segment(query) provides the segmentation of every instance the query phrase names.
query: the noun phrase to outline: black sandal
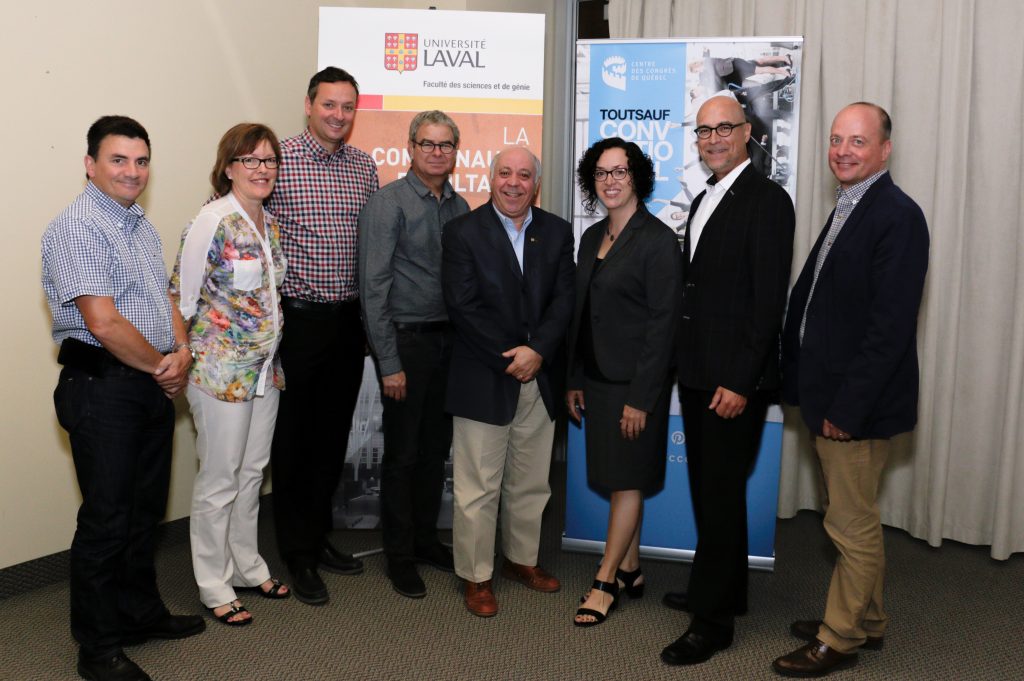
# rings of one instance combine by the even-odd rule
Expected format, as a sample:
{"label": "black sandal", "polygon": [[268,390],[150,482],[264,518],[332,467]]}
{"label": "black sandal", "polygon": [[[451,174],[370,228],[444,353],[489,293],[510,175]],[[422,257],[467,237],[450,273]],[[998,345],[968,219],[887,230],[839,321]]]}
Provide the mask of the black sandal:
{"label": "black sandal", "polygon": [[645,582],[637,583],[642,576],[641,568],[637,568],[636,570],[628,572],[621,569],[617,569],[616,574],[617,581],[622,583],[621,589],[629,596],[633,599],[643,598]]}
{"label": "black sandal", "polygon": [[[291,597],[291,589],[275,578],[271,578],[272,585],[269,590],[264,590],[261,585],[250,587],[234,587],[235,591],[254,592],[267,599],[285,599]],[[289,588],[283,594],[281,591],[282,588]]]}
{"label": "black sandal", "polygon": [[253,620],[252,616],[244,619],[233,620],[230,618],[249,612],[243,605],[236,606],[231,603],[231,609],[220,615],[215,614],[215,608],[208,608],[212,616],[220,622],[229,626],[245,626],[251,624]]}
{"label": "black sandal", "polygon": [[619,592],[619,588],[617,582],[606,582],[598,580],[594,580],[590,591],[597,590],[610,594],[612,597],[612,601],[608,608],[607,612],[603,613],[595,609],[581,607],[577,609],[575,616],[588,615],[594,617],[594,621],[579,621],[574,618],[574,625],[580,627],[588,627],[597,625],[603,623],[611,612],[617,605],[617,599]]}

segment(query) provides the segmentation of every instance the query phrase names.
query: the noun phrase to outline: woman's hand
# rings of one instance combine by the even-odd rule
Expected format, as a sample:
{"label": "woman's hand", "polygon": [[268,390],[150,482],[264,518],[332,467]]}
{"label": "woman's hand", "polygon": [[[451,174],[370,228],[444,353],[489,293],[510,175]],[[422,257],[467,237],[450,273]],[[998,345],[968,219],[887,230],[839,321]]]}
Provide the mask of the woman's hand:
{"label": "woman's hand", "polygon": [[566,402],[570,417],[577,422],[581,422],[582,413],[585,409],[584,394],[582,390],[569,390],[566,394]]}
{"label": "woman's hand", "polygon": [[624,405],[622,418],[620,420],[620,426],[623,437],[628,440],[635,440],[639,438],[641,432],[645,429],[646,423],[646,411],[636,409],[628,405]]}

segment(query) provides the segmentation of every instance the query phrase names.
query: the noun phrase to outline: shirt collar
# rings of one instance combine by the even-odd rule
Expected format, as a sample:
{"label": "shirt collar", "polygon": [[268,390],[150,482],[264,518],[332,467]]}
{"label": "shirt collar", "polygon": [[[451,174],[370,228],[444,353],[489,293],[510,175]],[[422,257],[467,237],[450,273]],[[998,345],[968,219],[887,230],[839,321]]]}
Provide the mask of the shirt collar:
{"label": "shirt collar", "polygon": [[707,190],[709,194],[720,193],[728,190],[747,166],[751,163],[749,158],[741,163],[719,181],[713,174],[707,181]]}
{"label": "shirt collar", "polygon": [[502,213],[492,201],[491,204],[493,209],[502,225],[507,231],[524,232],[532,221],[532,207],[530,207],[524,220],[522,230],[517,229],[513,220]]}
{"label": "shirt collar", "polygon": [[134,203],[129,207],[125,207],[100,189],[90,180],[85,187],[85,192],[100,209],[104,213],[116,223],[121,223],[130,232],[144,215],[144,210],[138,203]]}
{"label": "shirt collar", "polygon": [[[420,178],[410,168],[404,177],[416,193],[424,198],[429,197],[434,198],[434,195],[430,188],[426,186]],[[450,198],[453,190],[449,181],[447,179],[442,187],[441,197],[444,201]]]}
{"label": "shirt collar", "polygon": [[330,152],[315,138],[307,127],[300,135],[300,139],[314,158],[320,160],[328,160],[334,157],[343,157],[347,144],[342,142],[336,152]]}
{"label": "shirt collar", "polygon": [[845,198],[855,204],[863,197],[871,186],[887,172],[887,169],[883,169],[857,184],[845,189],[839,185],[836,189],[836,201],[838,202],[841,198]]}

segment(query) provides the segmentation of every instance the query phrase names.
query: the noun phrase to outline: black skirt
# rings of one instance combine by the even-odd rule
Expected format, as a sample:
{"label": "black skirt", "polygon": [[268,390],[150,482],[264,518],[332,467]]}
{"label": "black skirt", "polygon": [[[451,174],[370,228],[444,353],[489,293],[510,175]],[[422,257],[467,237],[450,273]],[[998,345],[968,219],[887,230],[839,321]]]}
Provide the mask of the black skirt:
{"label": "black skirt", "polygon": [[663,487],[665,478],[669,404],[671,396],[672,380],[668,376],[653,412],[648,414],[645,428],[637,440],[627,440],[622,436],[620,422],[629,389],[629,384],[598,381],[587,377],[584,384],[586,456],[588,483],[593,490],[606,495],[612,491],[639,490],[646,496],[656,493]]}

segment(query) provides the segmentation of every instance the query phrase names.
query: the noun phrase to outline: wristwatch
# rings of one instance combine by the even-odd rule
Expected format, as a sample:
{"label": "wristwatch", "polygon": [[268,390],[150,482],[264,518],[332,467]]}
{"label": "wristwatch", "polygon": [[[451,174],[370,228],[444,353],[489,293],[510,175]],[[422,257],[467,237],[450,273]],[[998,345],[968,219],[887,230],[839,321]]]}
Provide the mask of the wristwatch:
{"label": "wristwatch", "polygon": [[182,342],[177,344],[172,348],[171,353],[175,353],[184,348],[188,350],[190,354],[191,358],[193,362],[197,361],[197,354],[190,344],[187,342]]}

